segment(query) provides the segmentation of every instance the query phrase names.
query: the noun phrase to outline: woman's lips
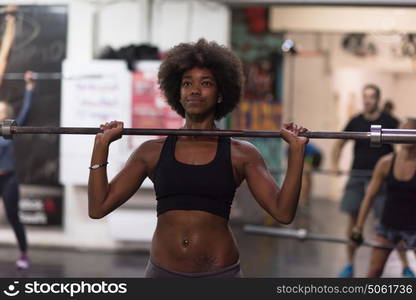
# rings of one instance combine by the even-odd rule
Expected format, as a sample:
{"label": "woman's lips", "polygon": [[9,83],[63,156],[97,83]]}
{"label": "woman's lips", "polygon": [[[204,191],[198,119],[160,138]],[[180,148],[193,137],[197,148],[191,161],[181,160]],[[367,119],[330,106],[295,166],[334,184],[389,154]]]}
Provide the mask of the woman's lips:
{"label": "woman's lips", "polygon": [[186,101],[186,102],[191,104],[196,103],[200,103],[204,101],[204,99],[202,98],[188,98]]}

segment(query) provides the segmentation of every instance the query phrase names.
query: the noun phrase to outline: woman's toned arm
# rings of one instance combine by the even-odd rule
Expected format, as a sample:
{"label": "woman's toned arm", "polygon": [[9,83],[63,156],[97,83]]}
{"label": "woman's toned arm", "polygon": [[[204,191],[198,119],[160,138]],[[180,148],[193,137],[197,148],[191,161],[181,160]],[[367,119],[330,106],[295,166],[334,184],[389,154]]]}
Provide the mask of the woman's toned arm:
{"label": "woman's toned arm", "polygon": [[[101,218],[105,216],[127,201],[140,187],[147,175],[146,160],[145,158],[151,150],[149,147],[150,142],[146,142],[139,147],[130,157],[123,168],[114,178],[110,183],[108,181],[106,167],[102,167],[90,170],[88,189],[89,216],[94,219]],[[100,127],[105,131],[96,135],[91,161],[91,165],[107,163],[109,147],[112,142],[121,138],[121,134],[123,127],[123,122],[114,121]]]}
{"label": "woman's toned arm", "polygon": [[287,124],[282,130],[283,138],[289,143],[288,164],[288,169],[283,183],[281,189],[276,183],[269,171],[262,157],[255,147],[250,145],[246,144],[246,162],[244,165],[244,177],[254,197],[262,208],[265,210],[278,221],[285,224],[289,224],[294,218],[298,202],[301,184],[305,146],[309,139],[297,135],[307,130],[292,124]]}

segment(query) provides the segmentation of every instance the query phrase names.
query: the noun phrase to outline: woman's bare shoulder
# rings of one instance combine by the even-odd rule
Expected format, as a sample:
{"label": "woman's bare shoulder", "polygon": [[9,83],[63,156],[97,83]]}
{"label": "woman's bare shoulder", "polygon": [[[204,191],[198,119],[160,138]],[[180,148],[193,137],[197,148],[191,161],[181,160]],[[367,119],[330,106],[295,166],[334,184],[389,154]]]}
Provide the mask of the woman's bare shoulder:
{"label": "woman's bare shoulder", "polygon": [[142,143],[139,147],[139,148],[143,148],[144,150],[151,149],[159,148],[163,147],[164,143],[166,139],[167,138],[156,138],[158,139],[154,139],[148,140]]}
{"label": "woman's bare shoulder", "polygon": [[383,156],[379,159],[379,163],[385,166],[390,166],[390,165],[392,162],[394,154],[392,153],[388,153],[390,154],[387,154]]}
{"label": "woman's bare shoulder", "polygon": [[381,157],[378,161],[375,168],[375,171],[381,173],[379,174],[387,175],[391,167],[391,166],[393,159],[393,153],[389,153]]}
{"label": "woman's bare shoulder", "polygon": [[159,156],[165,142],[166,138],[160,138],[156,139],[152,139],[144,142],[139,146],[137,148],[134,153],[134,156],[138,156],[147,159],[151,158],[155,156]]}
{"label": "woman's bare shoulder", "polygon": [[240,157],[243,157],[248,159],[251,158],[257,157],[261,157],[261,155],[257,148],[251,143],[249,141],[236,139],[232,138],[231,140],[231,144],[233,152]]}

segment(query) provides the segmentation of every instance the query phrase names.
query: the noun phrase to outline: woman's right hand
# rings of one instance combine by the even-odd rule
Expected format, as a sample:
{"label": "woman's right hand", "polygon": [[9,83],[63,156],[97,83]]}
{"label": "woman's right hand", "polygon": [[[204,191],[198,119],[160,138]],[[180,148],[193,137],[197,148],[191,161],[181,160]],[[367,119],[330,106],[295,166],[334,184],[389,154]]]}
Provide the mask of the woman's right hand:
{"label": "woman's right hand", "polygon": [[119,121],[111,121],[100,125],[101,132],[96,134],[96,142],[102,142],[108,144],[108,145],[122,137],[122,133],[124,126],[123,122]]}

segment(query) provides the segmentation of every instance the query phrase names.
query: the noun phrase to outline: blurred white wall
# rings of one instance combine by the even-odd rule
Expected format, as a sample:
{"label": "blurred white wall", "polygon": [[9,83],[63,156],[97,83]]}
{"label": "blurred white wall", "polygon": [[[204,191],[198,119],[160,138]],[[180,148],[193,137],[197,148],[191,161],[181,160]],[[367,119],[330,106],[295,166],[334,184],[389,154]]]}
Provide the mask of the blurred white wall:
{"label": "blurred white wall", "polygon": [[210,1],[194,1],[172,0],[155,0],[153,9],[151,42],[156,45],[163,51],[181,42],[193,42],[203,37],[209,40],[214,40],[222,44],[229,46],[230,23],[230,16],[228,8],[223,5]]}
{"label": "blurred white wall", "polygon": [[401,32],[416,32],[416,25],[414,21],[416,14],[416,8],[369,7],[337,6],[339,7],[319,6],[308,6],[274,6],[271,10],[270,26],[273,31],[321,32],[341,32],[345,33],[352,32],[380,32],[380,31],[392,33]]}

